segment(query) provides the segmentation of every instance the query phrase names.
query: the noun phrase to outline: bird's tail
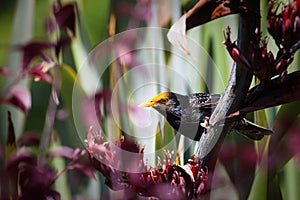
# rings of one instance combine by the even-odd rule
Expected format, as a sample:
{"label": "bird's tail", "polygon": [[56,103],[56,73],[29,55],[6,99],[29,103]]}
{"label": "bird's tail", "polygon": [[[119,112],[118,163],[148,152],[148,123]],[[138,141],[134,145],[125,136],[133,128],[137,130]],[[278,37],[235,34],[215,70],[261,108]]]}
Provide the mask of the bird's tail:
{"label": "bird's tail", "polygon": [[254,123],[247,120],[248,119],[243,118],[243,119],[237,122],[237,124],[234,129],[236,130],[241,134],[253,140],[261,140],[265,135],[269,135],[273,134],[273,131],[260,126]]}

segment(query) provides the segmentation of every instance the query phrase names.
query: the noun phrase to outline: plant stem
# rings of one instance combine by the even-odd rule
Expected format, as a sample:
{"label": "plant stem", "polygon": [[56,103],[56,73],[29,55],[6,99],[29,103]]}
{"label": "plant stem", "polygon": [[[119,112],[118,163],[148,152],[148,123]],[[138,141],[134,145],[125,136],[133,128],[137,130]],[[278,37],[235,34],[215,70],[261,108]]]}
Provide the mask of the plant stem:
{"label": "plant stem", "polygon": [[45,123],[40,143],[39,150],[40,150],[37,162],[39,166],[45,164],[46,160],[47,152],[51,138],[52,131],[55,120],[56,112],[58,103],[57,99],[60,91],[61,85],[61,77],[59,73],[59,68],[58,70],[56,67],[52,69],[53,74],[52,95],[50,95],[49,102],[47,110]]}
{"label": "plant stem", "polygon": [[[212,176],[221,146],[226,136],[231,130],[235,123],[226,123],[222,126],[213,126],[217,122],[223,120],[229,114],[235,111],[239,108],[245,97],[250,85],[253,75],[251,72],[247,71],[241,66],[234,64],[227,87],[211,117],[210,122],[211,128],[209,128],[207,134],[203,134],[200,140],[196,150],[196,156],[200,159],[202,167],[208,167],[209,173],[210,171],[207,188],[209,190],[211,187]],[[256,29],[260,30],[260,16],[256,13],[260,13],[260,0],[249,0],[245,2],[247,3],[249,11],[240,15],[239,19],[239,23],[238,44],[240,50],[243,55],[249,55],[249,47],[250,41],[255,41],[255,31]]]}

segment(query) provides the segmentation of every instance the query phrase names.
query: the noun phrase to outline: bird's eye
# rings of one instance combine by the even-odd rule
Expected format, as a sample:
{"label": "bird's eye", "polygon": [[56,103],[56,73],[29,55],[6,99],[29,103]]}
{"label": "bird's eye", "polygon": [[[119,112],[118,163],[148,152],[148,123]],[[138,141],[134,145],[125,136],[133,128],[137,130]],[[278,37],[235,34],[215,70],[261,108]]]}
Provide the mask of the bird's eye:
{"label": "bird's eye", "polygon": [[164,103],[163,104],[167,102],[167,99],[162,99],[161,98],[160,103]]}

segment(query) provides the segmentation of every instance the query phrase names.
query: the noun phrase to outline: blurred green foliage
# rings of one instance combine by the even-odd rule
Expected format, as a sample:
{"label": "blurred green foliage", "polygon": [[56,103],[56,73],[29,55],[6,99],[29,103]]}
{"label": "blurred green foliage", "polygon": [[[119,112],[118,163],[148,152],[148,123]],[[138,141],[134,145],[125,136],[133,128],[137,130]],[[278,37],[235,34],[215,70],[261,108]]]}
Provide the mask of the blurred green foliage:
{"label": "blurred green foliage", "polygon": [[[60,97],[61,103],[58,108],[67,111],[69,116],[65,119],[56,121],[53,131],[58,134],[60,141],[53,144],[75,147],[82,146],[82,142],[76,133],[72,112],[72,95],[74,84],[82,90],[82,96],[86,95],[80,84],[75,82],[81,59],[85,57],[87,53],[100,43],[108,38],[110,26],[115,26],[115,33],[126,30],[130,21],[130,13],[125,16],[118,16],[117,7],[124,2],[134,6],[136,1],[98,0],[81,1],[77,0],[76,35],[73,42],[78,42],[79,46],[66,48],[58,62],[60,66],[62,79],[63,80]],[[15,16],[26,14],[26,10],[22,13],[18,13],[17,7],[21,5],[21,0],[2,0],[0,8],[0,66],[8,66],[12,63],[10,59],[18,58],[17,63],[20,63],[20,57],[10,57],[16,52],[11,45],[21,41],[22,44],[30,39],[37,40],[53,40],[57,35],[49,38],[45,30],[45,22],[49,17],[53,17],[52,8],[53,0],[27,0],[31,3],[33,11],[33,21],[23,25],[16,29],[12,28],[17,24]],[[222,44],[223,38],[222,28],[230,24],[233,34],[233,38],[237,38],[238,22],[238,16],[229,16],[209,23],[191,30],[189,35],[198,37],[198,41],[211,57],[214,63],[204,59],[200,66],[206,77],[201,78],[212,81],[214,92],[221,93],[226,85],[230,70],[233,62]],[[46,113],[51,92],[51,86],[43,82],[28,81],[24,85],[30,89],[32,97],[32,108],[27,116],[23,116],[16,111],[12,113],[14,125],[18,136],[26,131],[35,131],[41,136],[47,119]],[[257,163],[257,169],[252,181],[247,187],[248,194],[240,194],[241,199],[269,199],[271,180],[268,180],[268,168],[264,165],[268,155],[269,138],[259,142],[246,141],[238,136],[228,136],[228,142],[237,145],[241,140],[256,147],[258,155],[262,157]],[[299,184],[300,176],[299,164],[293,155],[282,163],[282,168],[277,172],[274,179],[278,179],[277,188],[284,199],[299,199],[300,194],[296,186]],[[177,140],[173,140],[175,134],[168,124],[159,123],[157,127],[157,138],[149,146],[160,149],[167,145],[172,150],[176,153],[185,153],[183,160],[187,160],[193,153],[193,148],[185,152],[176,152],[180,146],[186,144],[186,141],[180,143],[178,135]],[[289,112],[288,105],[280,108],[270,108],[254,114],[256,122],[264,126],[272,127],[278,110],[280,114]],[[1,113],[1,147],[5,147],[6,131],[6,111],[16,109],[10,106],[4,106]],[[170,5],[178,8],[174,15],[180,16],[182,10],[186,11],[191,8],[195,1],[171,1]],[[103,85],[113,88],[116,83],[114,71],[109,69],[101,80]],[[262,29],[263,35],[270,36],[267,32],[266,25],[267,1],[261,1]],[[57,188],[65,198],[70,198],[71,192],[77,193],[67,187],[60,187],[68,182],[65,176]],[[171,68],[169,61],[173,59],[171,54],[161,53],[162,57],[158,56],[154,59],[161,59],[164,64]],[[100,177],[98,184],[90,186],[105,191],[105,195],[114,193],[103,186],[103,181]],[[300,69],[300,57],[299,51],[295,56],[295,60],[290,70],[294,71]],[[52,164],[61,170],[67,162],[60,160],[54,160]],[[195,88],[206,90],[205,84],[202,80],[197,82]],[[277,48],[271,38],[268,46],[271,51],[276,52]],[[1,76],[0,83],[2,90],[8,79]],[[158,19],[159,12],[152,7],[152,17]],[[140,59],[145,61],[150,60],[152,55],[148,54]],[[104,119],[106,129],[110,129],[109,119]],[[224,80],[215,80],[219,72]],[[129,124],[127,114],[122,124]],[[211,69],[211,65],[217,65],[217,72]],[[228,163],[221,163],[230,171]],[[172,18],[166,28],[176,20]],[[296,113],[300,112],[299,107],[294,108]],[[98,194],[86,194],[94,197],[98,195]],[[92,191],[87,186],[85,191]],[[60,1],[64,4],[71,1]],[[150,22],[141,25],[149,26]],[[124,65],[124,71],[129,69]],[[227,177],[229,172],[223,172]],[[233,166],[233,170],[240,167]],[[116,17],[114,23],[112,17]],[[162,152],[158,155],[163,157]],[[90,77],[85,77],[87,81]],[[125,99],[127,94],[123,94]],[[160,24],[152,21],[151,23]]]}

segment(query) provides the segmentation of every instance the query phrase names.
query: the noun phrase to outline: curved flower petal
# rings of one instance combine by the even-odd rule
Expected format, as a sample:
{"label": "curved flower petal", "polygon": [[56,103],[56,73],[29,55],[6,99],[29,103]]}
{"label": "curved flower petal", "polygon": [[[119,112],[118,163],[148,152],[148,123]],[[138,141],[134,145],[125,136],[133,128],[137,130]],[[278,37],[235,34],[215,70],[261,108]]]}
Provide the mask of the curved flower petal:
{"label": "curved flower petal", "polygon": [[31,107],[31,96],[30,92],[27,88],[20,86],[12,86],[14,87],[10,87],[8,91],[9,92],[11,96],[9,98],[0,100],[2,101],[2,102],[11,104],[22,110],[26,115]]}

